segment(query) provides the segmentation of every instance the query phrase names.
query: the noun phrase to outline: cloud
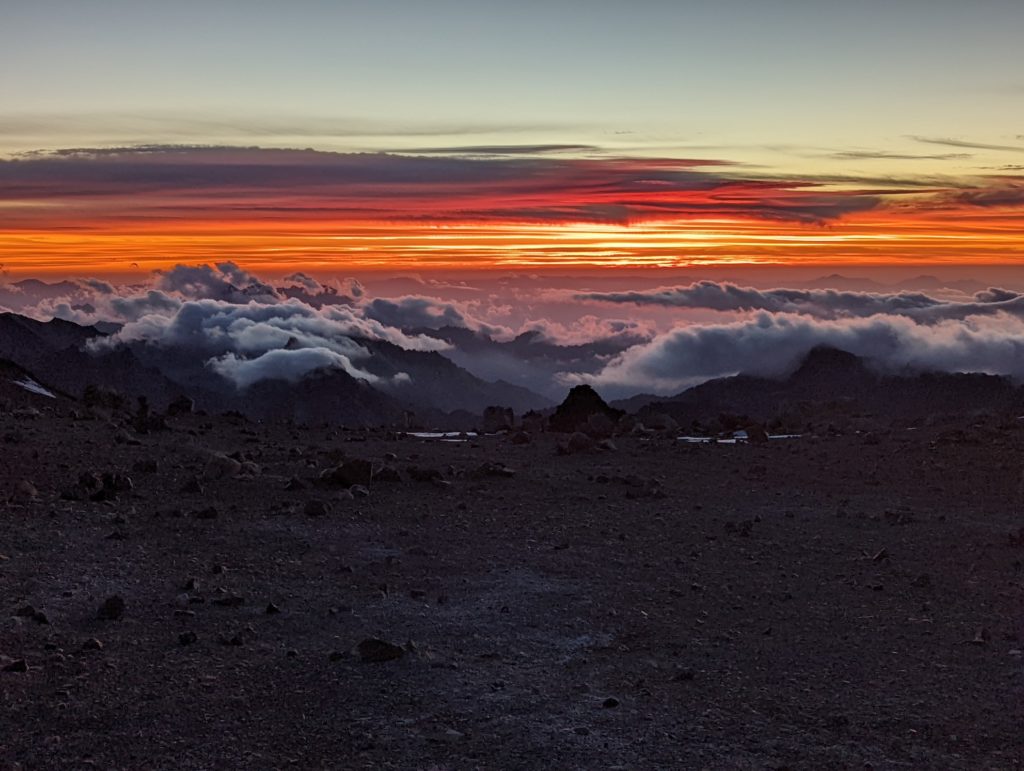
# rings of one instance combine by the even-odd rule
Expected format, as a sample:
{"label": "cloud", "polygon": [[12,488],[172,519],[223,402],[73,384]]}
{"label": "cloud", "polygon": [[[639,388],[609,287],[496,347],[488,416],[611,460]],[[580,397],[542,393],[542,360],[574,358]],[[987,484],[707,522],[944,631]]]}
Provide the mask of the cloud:
{"label": "cloud", "polygon": [[826,289],[758,289],[725,282],[699,281],[689,285],[638,292],[595,292],[576,294],[576,299],[583,301],[712,310],[723,312],[764,311],[807,315],[825,319],[882,315],[901,315],[928,324],[950,319],[962,319],[968,316],[1006,314],[1024,317],[1024,296],[1012,291],[994,288],[978,293],[969,301],[954,301],[936,298],[923,293],[902,291],[893,293],[849,291]]}
{"label": "cloud", "polygon": [[956,139],[955,138],[927,137],[913,135],[910,138],[916,141],[923,143],[970,149],[978,149],[1011,152],[1024,152],[1024,146],[1020,145],[1010,145],[982,143]]}
{"label": "cloud", "polygon": [[816,345],[829,345],[870,359],[883,366],[898,369],[984,372],[1024,376],[1024,319],[1006,316],[943,321],[932,325],[917,324],[913,319],[895,316],[821,320],[793,314],[761,312],[752,318],[717,324],[702,324],[678,327],[660,335],[647,344],[632,347],[610,361],[599,373],[562,373],[561,378],[566,384],[587,383],[602,387],[609,396],[623,396],[645,390],[667,395],[712,378],[740,373],[782,375]]}
{"label": "cloud", "polygon": [[831,153],[830,157],[841,160],[965,160],[975,157],[970,153],[962,153],[923,154],[897,153],[885,151],[867,151],[851,150]]}
{"label": "cloud", "polygon": [[229,302],[246,302],[250,300],[273,301],[279,299],[279,295],[273,287],[263,282],[254,275],[243,270],[231,261],[218,263],[214,267],[206,264],[191,266],[179,264],[166,271],[156,271],[157,279],[156,285],[159,290],[176,292],[189,299],[214,299]]}
{"label": "cloud", "polygon": [[302,349],[278,349],[270,350],[254,358],[243,358],[232,352],[210,360],[208,366],[222,376],[230,380],[239,388],[246,388],[261,380],[270,379],[280,379],[295,382],[316,370],[333,368],[342,370],[353,377],[372,383],[378,382],[379,378],[354,366],[348,357],[326,348],[306,348]]}
{"label": "cloud", "polygon": [[593,153],[602,151],[598,146],[583,144],[519,144],[517,145],[478,145],[466,146],[417,148],[405,151],[411,154],[475,155],[535,155],[555,153]]}
{"label": "cloud", "polygon": [[[697,217],[725,217],[820,223],[879,206],[879,197],[854,190],[830,190],[818,179],[747,179],[734,173],[725,160],[603,157],[593,158],[558,157],[549,152],[523,154],[502,146],[489,148],[505,152],[486,155],[405,155],[381,153],[338,153],[309,150],[154,145],[134,148],[82,148],[26,154],[0,162],[0,200],[19,201],[17,228],[52,222],[51,205],[90,201],[90,216],[80,226],[90,228],[121,221],[203,220],[227,217],[406,222],[548,222],[627,223]],[[62,205],[61,227],[70,226]],[[48,206],[25,206],[37,201]]]}
{"label": "cloud", "polygon": [[1024,205],[1024,180],[1018,179],[1004,181],[999,185],[988,189],[963,191],[954,197],[957,202],[971,206],[980,207],[993,207],[1016,206]]}

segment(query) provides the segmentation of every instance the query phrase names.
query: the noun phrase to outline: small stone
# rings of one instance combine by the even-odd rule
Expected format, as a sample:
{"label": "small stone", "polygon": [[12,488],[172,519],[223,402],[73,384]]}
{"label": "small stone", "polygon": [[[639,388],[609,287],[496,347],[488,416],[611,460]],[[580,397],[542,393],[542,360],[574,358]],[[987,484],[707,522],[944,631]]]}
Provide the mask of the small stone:
{"label": "small stone", "polygon": [[265,613],[266,615],[270,615],[279,614],[281,611],[279,607],[275,603],[271,602],[266,606]]}
{"label": "small stone", "polygon": [[392,466],[383,466],[375,472],[373,478],[375,482],[402,482],[403,480],[400,472]]}
{"label": "small stone", "polygon": [[320,476],[321,481],[349,488],[355,485],[368,486],[371,482],[373,475],[372,463],[364,459],[351,459],[332,469],[325,470]]}
{"label": "small stone", "polygon": [[180,490],[182,493],[191,494],[201,494],[204,492],[204,488],[198,478],[192,477],[184,483]]}
{"label": "small stone", "polygon": [[180,646],[187,646],[196,643],[198,638],[196,633],[192,631],[187,631],[179,634],[178,637],[178,642]]}
{"label": "small stone", "polygon": [[306,502],[303,510],[305,515],[313,517],[325,516],[330,513],[330,505],[325,501],[314,499]]}
{"label": "small stone", "polygon": [[209,458],[205,467],[203,475],[206,480],[217,480],[235,477],[239,475],[242,470],[242,464],[237,460],[222,453],[213,453]]}
{"label": "small stone", "polygon": [[284,489],[288,491],[296,491],[305,489],[307,486],[305,482],[297,477],[293,476],[289,480],[285,485]]}
{"label": "small stone", "polygon": [[95,638],[90,638],[82,643],[81,649],[84,651],[98,651],[103,650],[104,646],[102,642]]}
{"label": "small stone", "polygon": [[202,520],[211,520],[217,518],[219,513],[217,508],[213,506],[210,506],[193,512],[193,517]]}
{"label": "small stone", "polygon": [[350,487],[349,489],[354,498],[364,498],[369,496],[370,492],[368,488],[359,484],[357,484]]}
{"label": "small stone", "polygon": [[23,659],[17,659],[2,667],[4,672],[19,673],[26,673],[28,670],[27,662]]}
{"label": "small stone", "polygon": [[36,500],[39,496],[38,491],[34,484],[27,480],[21,480],[15,485],[14,496],[15,499],[24,502]]}
{"label": "small stone", "polygon": [[362,641],[358,644],[358,651],[362,661],[368,663],[381,663],[398,659],[405,655],[405,650],[401,647],[376,638],[369,638]]}
{"label": "small stone", "polygon": [[614,697],[607,697],[602,703],[602,708],[609,709],[616,708],[620,705],[620,701]]}
{"label": "small stone", "polygon": [[125,611],[125,603],[122,597],[118,595],[114,595],[107,598],[100,607],[97,613],[97,618],[104,620],[117,620],[121,618]]}
{"label": "small stone", "polygon": [[224,607],[238,607],[244,604],[244,598],[238,595],[232,594],[226,596],[217,598],[212,600],[212,604]]}

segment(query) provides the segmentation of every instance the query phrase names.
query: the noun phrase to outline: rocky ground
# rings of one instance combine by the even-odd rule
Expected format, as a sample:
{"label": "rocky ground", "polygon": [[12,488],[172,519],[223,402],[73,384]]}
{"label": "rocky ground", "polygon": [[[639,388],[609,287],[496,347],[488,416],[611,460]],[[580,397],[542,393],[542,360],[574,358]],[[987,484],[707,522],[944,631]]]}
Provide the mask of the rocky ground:
{"label": "rocky ground", "polygon": [[0,416],[0,768],[668,769],[673,768],[1020,768],[1024,759],[1024,517],[1020,477],[1024,424],[996,421],[730,445],[689,445],[664,437],[615,438],[614,448],[559,455],[556,434],[537,434],[521,445],[502,434],[454,444],[381,433],[258,425],[234,418],[185,415],[168,420],[168,429],[141,434],[106,418],[78,414],[64,404]]}

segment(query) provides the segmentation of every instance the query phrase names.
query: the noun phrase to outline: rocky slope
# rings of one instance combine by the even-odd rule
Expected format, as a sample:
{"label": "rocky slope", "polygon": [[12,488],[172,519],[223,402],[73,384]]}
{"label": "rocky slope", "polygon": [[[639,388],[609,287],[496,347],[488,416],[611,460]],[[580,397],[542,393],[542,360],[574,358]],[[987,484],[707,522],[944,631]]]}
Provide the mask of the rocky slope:
{"label": "rocky slope", "polygon": [[605,448],[559,456],[557,434],[499,435],[454,444],[377,431],[312,428],[185,414],[166,418],[167,429],[140,433],[125,415],[15,388],[21,403],[0,405],[0,511],[0,763],[9,768],[310,768],[365,769],[556,768],[1015,768],[1024,763],[1020,719],[1024,689],[1024,540],[1020,480],[1024,435],[1020,421],[957,419],[944,425],[741,444],[690,445],[669,438],[620,436]]}

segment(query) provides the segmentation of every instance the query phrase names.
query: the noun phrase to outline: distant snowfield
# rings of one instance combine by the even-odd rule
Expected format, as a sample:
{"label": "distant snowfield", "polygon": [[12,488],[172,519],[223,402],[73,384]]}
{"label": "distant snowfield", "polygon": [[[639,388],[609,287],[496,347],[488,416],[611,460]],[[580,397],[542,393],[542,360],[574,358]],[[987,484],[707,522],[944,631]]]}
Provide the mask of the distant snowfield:
{"label": "distant snowfield", "polygon": [[56,395],[29,377],[19,380],[13,380],[12,382],[16,385],[30,392],[46,397],[56,399]]}
{"label": "distant snowfield", "polygon": [[[678,437],[678,441],[686,443],[703,443],[736,444],[739,442],[747,442],[749,438],[746,431],[734,431],[732,438],[721,438],[697,436],[682,436]],[[768,440],[779,440],[800,438],[801,434],[783,434],[779,435],[768,435]]]}
{"label": "distant snowfield", "polygon": [[410,432],[406,435],[421,439],[431,439],[449,442],[463,442],[478,436],[476,432]]}

